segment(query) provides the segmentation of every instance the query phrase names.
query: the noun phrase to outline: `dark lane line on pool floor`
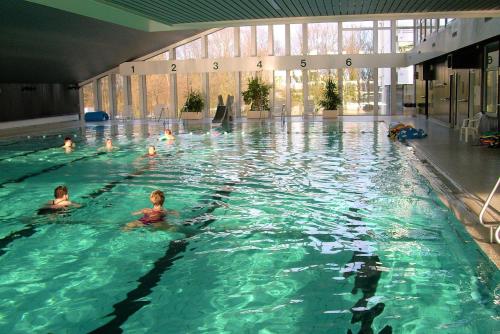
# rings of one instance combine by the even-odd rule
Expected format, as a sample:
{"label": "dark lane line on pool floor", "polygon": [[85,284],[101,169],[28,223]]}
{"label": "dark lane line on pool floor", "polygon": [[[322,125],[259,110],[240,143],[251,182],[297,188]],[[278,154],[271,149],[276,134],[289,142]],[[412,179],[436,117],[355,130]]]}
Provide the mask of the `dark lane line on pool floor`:
{"label": "dark lane line on pool floor", "polygon": [[47,147],[42,149],[35,150],[26,152],[21,154],[15,155],[8,157],[0,158],[0,162],[3,161],[16,158],[28,156],[32,154],[38,153],[40,152],[47,151],[53,149],[55,150],[60,149],[60,148],[52,146],[51,147]]}
{"label": "dark lane line on pool floor", "polygon": [[[351,309],[352,314],[351,325],[360,321],[361,327],[358,334],[373,334],[374,332],[372,328],[373,320],[384,312],[385,304],[381,302],[378,303],[370,309],[367,308],[369,298],[375,296],[382,273],[379,269],[381,265],[380,258],[376,255],[371,254],[361,251],[354,251],[352,258],[346,265],[351,264],[353,269],[344,273],[345,279],[355,274],[354,287],[351,292],[354,296],[360,289],[363,295],[361,297]],[[362,222],[362,218],[356,215],[345,213],[344,216],[350,219],[358,222]],[[378,334],[392,334],[392,327],[387,324]],[[352,207],[348,209],[355,214],[360,210]],[[348,329],[346,334],[353,334],[352,330]],[[360,268],[356,268],[356,264],[361,264]]]}
{"label": "dark lane line on pool floor", "polygon": [[24,181],[29,178],[41,175],[49,172],[54,171],[74,163],[80,161],[86,160],[92,158],[105,154],[107,153],[105,152],[100,152],[95,154],[81,157],[71,160],[71,161],[55,165],[48,167],[39,171],[30,173],[15,179],[9,180],[2,183],[0,183],[0,188],[2,188],[6,185],[8,184],[19,183]]}
{"label": "dark lane line on pool floor", "polygon": [[[18,239],[22,238],[26,238],[31,236],[36,233],[39,224],[35,223],[30,223],[23,229],[12,232],[8,235],[0,239],[0,256],[4,255],[6,252],[5,248],[11,243]],[[142,168],[137,170],[127,175],[121,179],[110,182],[97,190],[94,191],[87,195],[82,196],[82,198],[89,198],[94,199],[111,190],[118,185],[121,184],[127,180],[131,180],[145,173],[149,169],[150,165],[149,164]],[[43,215],[47,213],[54,213],[52,212],[45,212],[44,208],[40,208],[42,209],[38,209],[38,214]],[[68,214],[72,211],[66,211]]]}
{"label": "dark lane line on pool floor", "polygon": [[202,232],[201,230],[216,221],[216,218],[209,215],[216,209],[223,206],[224,198],[227,199],[233,190],[227,189],[232,187],[237,183],[233,182],[224,182],[225,189],[217,190],[212,197],[213,203],[202,214],[184,221],[183,225],[195,222],[204,217],[210,217],[197,225],[197,232],[187,236],[185,239],[175,240],[171,241],[163,256],[155,261],[152,269],[138,279],[139,285],[134,289],[128,292],[125,299],[113,305],[114,311],[105,317],[115,316],[111,321],[88,333],[93,334],[100,333],[105,334],[124,333],[120,326],[124,324],[129,318],[143,307],[151,303],[150,301],[142,300],[153,292],[152,289],[157,286],[163,274],[171,268],[175,261],[183,257],[181,254],[185,252],[189,243],[187,239]]}

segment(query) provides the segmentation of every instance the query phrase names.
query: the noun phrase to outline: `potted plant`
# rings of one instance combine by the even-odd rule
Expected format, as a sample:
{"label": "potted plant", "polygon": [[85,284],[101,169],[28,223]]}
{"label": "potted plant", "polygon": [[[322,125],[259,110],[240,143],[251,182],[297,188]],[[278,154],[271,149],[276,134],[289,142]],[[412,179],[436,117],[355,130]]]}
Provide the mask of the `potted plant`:
{"label": "potted plant", "polygon": [[270,110],[269,103],[269,97],[271,85],[266,84],[256,77],[248,79],[248,89],[242,92],[243,97],[245,104],[250,104],[250,109],[247,113],[247,118],[262,118],[266,116]]}
{"label": "potted plant", "polygon": [[334,118],[338,117],[338,107],[341,103],[341,100],[337,90],[337,86],[330,76],[325,83],[325,87],[322,93],[322,97],[319,102],[319,105],[324,108],[323,113],[323,118]]}
{"label": "potted plant", "polygon": [[186,101],[181,111],[181,118],[185,120],[199,120],[203,118],[202,112],[204,105],[204,101],[202,96],[200,92],[195,90],[196,91],[190,90],[186,99]]}

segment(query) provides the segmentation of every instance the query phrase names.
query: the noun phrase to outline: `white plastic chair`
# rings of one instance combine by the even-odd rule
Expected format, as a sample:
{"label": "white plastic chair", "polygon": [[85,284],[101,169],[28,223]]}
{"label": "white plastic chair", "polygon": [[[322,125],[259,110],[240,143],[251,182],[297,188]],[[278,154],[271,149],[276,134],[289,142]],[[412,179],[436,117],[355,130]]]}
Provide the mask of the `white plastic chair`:
{"label": "white plastic chair", "polygon": [[479,127],[481,119],[483,115],[482,113],[477,113],[473,118],[465,119],[463,121],[460,131],[460,141],[462,138],[462,134],[465,134],[465,142],[468,142],[468,138],[470,134],[474,138],[479,135]]}

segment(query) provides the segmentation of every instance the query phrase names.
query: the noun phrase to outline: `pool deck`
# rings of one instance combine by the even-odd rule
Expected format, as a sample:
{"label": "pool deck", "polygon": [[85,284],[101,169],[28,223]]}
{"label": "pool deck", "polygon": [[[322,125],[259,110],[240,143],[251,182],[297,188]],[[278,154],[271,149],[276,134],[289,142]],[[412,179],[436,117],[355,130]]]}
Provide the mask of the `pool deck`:
{"label": "pool deck", "polygon": [[[440,198],[454,213],[488,257],[500,268],[500,245],[489,243],[489,230],[479,224],[479,213],[485,201],[500,175],[500,150],[480,146],[477,141],[464,142],[459,140],[459,129],[451,129],[445,125],[433,120],[427,120],[423,117],[394,116],[390,117],[354,116],[345,116],[335,120],[324,120],[320,117],[308,118],[307,122],[365,122],[382,121],[388,124],[396,121],[422,128],[428,133],[428,138],[408,141],[418,159],[424,162],[424,168],[420,171],[426,175],[435,188],[446,188],[440,194]],[[4,138],[41,134],[49,134],[66,129],[84,127],[86,123],[79,121],[66,122],[0,130],[0,138]],[[500,196],[497,191],[485,215],[485,221],[491,223],[500,223]],[[437,175],[439,180],[432,180],[432,175]],[[301,118],[294,117],[292,121],[301,121]],[[209,123],[208,119],[197,123]],[[111,121],[119,123],[124,121]]]}

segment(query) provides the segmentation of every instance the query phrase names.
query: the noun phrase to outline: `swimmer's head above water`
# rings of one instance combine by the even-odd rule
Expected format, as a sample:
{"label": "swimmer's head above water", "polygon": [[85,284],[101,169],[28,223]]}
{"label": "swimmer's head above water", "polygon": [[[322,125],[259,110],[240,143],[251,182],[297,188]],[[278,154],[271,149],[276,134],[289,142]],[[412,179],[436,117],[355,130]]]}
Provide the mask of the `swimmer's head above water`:
{"label": "swimmer's head above water", "polygon": [[156,151],[155,146],[151,145],[148,148],[148,156],[155,156],[157,154]]}

